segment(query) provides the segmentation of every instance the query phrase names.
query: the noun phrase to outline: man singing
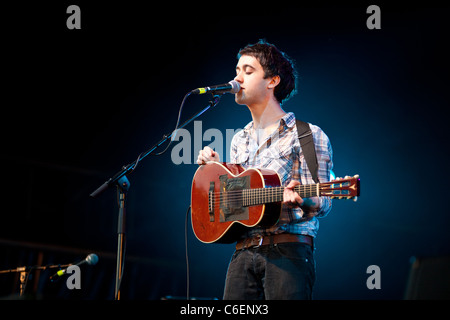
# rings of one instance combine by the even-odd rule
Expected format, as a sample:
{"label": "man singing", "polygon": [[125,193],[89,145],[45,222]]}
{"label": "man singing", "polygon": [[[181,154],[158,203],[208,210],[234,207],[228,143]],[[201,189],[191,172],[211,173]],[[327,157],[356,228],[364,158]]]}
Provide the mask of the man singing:
{"label": "man singing", "polygon": [[[245,168],[265,168],[277,171],[285,187],[283,197],[283,206],[279,221],[270,228],[253,227],[238,241],[227,272],[224,294],[224,299],[248,300],[257,299],[311,299],[315,279],[314,242],[319,226],[318,217],[325,217],[331,209],[331,200],[327,197],[302,198],[292,189],[299,184],[312,184],[314,181],[306,163],[298,137],[295,115],[284,111],[282,106],[296,91],[296,73],[291,59],[273,45],[261,40],[257,43],[239,50],[235,81],[239,82],[241,89],[235,96],[236,104],[246,105],[251,113],[252,121],[233,137],[231,144],[230,162],[241,165]],[[329,182],[332,165],[332,148],[327,135],[317,126],[309,124],[312,133],[318,165],[318,177],[320,182]],[[206,146],[198,155],[197,164],[202,165],[209,161],[220,161],[219,153]]]}

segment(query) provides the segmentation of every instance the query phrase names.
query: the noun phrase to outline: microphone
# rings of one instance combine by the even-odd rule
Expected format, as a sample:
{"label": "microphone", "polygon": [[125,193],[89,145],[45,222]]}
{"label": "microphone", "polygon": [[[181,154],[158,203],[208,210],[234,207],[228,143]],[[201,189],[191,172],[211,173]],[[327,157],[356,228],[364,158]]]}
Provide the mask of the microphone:
{"label": "microphone", "polygon": [[191,93],[198,94],[204,94],[208,92],[221,93],[230,93],[234,94],[239,92],[240,88],[240,84],[237,81],[233,80],[229,82],[228,83],[214,86],[199,88],[196,89],[191,91]]}
{"label": "microphone", "polygon": [[[75,264],[77,266],[87,263],[89,265],[95,265],[98,261],[99,259],[97,255],[93,253],[91,253],[83,260]],[[67,269],[68,268],[60,270],[50,277],[50,281],[52,281],[52,282],[57,280],[66,273]],[[69,265],[70,266],[74,264]]]}

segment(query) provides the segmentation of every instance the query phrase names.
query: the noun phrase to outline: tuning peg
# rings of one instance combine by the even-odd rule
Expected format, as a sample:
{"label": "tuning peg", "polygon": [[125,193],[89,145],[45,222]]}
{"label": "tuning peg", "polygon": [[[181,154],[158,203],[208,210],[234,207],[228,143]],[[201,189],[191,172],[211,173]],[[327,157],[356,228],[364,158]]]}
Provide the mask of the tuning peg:
{"label": "tuning peg", "polygon": [[356,178],[359,178],[359,175],[357,174],[352,177]]}
{"label": "tuning peg", "polygon": [[356,195],[353,199],[354,202],[357,202],[358,198]]}
{"label": "tuning peg", "polygon": [[343,178],[346,179],[350,179],[351,177],[347,175]]}

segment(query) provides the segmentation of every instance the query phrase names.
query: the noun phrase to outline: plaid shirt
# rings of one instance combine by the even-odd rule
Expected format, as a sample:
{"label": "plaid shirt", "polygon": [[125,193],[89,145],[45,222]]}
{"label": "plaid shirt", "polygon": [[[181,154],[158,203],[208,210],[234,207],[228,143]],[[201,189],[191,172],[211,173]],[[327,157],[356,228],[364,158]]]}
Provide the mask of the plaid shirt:
{"label": "plaid shirt", "polygon": [[[240,164],[245,168],[265,168],[277,171],[282,181],[282,185],[286,186],[292,179],[299,181],[303,184],[313,184],[314,182],[308,169],[299,142],[294,113],[288,113],[280,120],[280,125],[259,147],[252,135],[254,130],[253,122],[248,123],[245,128],[234,135],[231,143],[230,162],[236,164]],[[301,208],[290,208],[283,206],[281,215],[277,224],[267,230],[256,226],[248,231],[245,237],[283,233],[303,234],[316,237],[319,226],[318,217],[325,217],[331,209],[331,199],[327,197],[319,197],[320,203],[320,210],[315,218],[302,218],[303,212]],[[332,159],[332,150],[330,142],[326,134],[317,126],[310,124],[316,151],[318,163],[318,177],[320,182],[330,182],[330,172],[333,166]]]}

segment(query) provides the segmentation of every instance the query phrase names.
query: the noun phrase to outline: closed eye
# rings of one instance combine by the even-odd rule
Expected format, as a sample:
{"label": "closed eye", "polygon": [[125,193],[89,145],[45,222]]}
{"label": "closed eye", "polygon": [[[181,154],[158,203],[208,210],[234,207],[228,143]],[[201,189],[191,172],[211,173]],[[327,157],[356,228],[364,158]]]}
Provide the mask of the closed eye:
{"label": "closed eye", "polygon": [[[249,75],[253,73],[255,69],[254,67],[248,64],[246,64],[242,66],[242,69],[246,75]],[[236,67],[236,75],[238,75],[241,70],[240,67]]]}

